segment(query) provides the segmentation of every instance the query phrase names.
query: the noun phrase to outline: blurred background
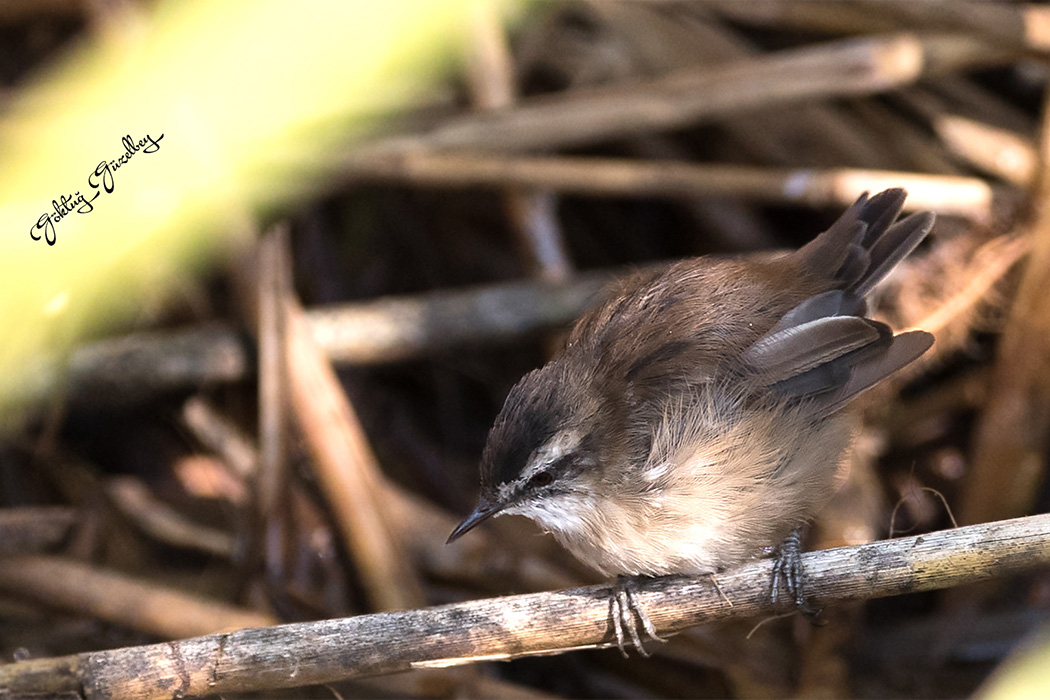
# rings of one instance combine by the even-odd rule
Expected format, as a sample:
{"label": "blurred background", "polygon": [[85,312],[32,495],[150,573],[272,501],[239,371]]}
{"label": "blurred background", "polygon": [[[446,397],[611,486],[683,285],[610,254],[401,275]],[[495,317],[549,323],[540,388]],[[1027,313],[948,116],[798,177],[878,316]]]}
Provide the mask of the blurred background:
{"label": "blurred background", "polygon": [[[156,3],[143,0],[0,1],[0,420],[0,659],[10,662],[194,636],[231,629],[406,608],[600,582],[524,518],[498,518],[446,548],[443,540],[475,502],[480,449],[510,386],[553,353],[573,319],[619,274],[689,255],[736,255],[798,247],[825,227],[862,192],[904,186],[910,208],[938,212],[935,234],[879,289],[877,314],[897,328],[934,332],[937,346],[909,374],[867,398],[850,480],[811,529],[809,548],[831,547],[1044,512],[1050,403],[1050,187],[1045,99],[1050,45],[1050,5],[965,1],[700,0],[633,2],[288,2]],[[334,686],[342,697],[954,697],[995,691],[988,678],[1020,643],[1050,619],[1050,572],[1015,580],[828,608],[819,627],[800,619],[742,620],[688,630],[644,658],[622,659],[615,649],[409,673]],[[332,698],[329,688],[304,688],[271,697]],[[108,162],[114,186],[99,186]],[[158,148],[130,147],[150,135]]]}

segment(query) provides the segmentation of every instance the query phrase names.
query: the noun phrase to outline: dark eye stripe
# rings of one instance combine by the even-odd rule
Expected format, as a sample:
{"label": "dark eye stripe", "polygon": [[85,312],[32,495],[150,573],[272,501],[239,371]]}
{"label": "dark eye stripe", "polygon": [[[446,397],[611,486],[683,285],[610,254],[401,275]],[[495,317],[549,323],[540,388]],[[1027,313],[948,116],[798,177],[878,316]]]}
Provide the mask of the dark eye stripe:
{"label": "dark eye stripe", "polygon": [[528,484],[533,487],[539,487],[546,486],[553,482],[554,478],[550,471],[545,470],[537,473],[530,478]]}

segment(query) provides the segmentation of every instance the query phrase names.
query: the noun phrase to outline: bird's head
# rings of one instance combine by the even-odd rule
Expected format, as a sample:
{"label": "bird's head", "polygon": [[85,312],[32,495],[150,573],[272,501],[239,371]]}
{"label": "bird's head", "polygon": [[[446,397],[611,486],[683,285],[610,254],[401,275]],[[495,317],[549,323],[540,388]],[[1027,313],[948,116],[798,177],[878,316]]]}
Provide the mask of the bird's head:
{"label": "bird's head", "polygon": [[450,534],[449,543],[489,518],[504,513],[524,514],[550,530],[567,530],[582,504],[593,498],[607,451],[619,441],[610,433],[612,422],[605,409],[609,402],[603,401],[585,367],[560,358],[528,374],[513,387],[488,437],[480,466],[481,487],[477,508]]}

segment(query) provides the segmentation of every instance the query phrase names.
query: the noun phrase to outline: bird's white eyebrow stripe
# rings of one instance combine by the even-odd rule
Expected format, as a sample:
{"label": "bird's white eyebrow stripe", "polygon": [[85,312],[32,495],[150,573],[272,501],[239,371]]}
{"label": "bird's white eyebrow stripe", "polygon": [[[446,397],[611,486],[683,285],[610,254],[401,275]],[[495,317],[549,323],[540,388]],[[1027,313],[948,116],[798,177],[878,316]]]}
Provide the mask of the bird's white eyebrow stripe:
{"label": "bird's white eyebrow stripe", "polygon": [[548,467],[563,456],[570,454],[575,450],[582,440],[582,435],[577,430],[566,430],[558,433],[548,442],[534,450],[521,474],[512,484],[500,485],[499,494],[501,498],[510,495],[509,487],[513,484],[520,484],[526,482],[537,473]]}

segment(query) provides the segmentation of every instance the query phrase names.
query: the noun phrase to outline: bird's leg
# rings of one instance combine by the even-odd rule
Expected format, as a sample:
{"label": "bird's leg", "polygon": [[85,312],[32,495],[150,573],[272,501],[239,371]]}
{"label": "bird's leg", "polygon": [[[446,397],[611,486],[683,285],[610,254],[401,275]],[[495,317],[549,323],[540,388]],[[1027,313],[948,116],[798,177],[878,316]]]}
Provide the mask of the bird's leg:
{"label": "bird's leg", "polygon": [[632,644],[645,657],[651,656],[644,647],[638,631],[639,626],[649,639],[661,642],[667,641],[657,634],[655,627],[644,610],[638,603],[635,597],[637,584],[635,578],[621,575],[617,577],[612,596],[610,598],[610,614],[618,648],[626,659],[627,655],[624,630],[626,630]]}
{"label": "bird's leg", "polygon": [[820,611],[809,606],[805,599],[804,590],[805,577],[801,559],[803,526],[799,526],[789,534],[777,549],[774,555],[770,596],[771,600],[774,604],[778,602],[781,585],[794,599],[796,605],[800,612],[809,617],[817,615]]}

